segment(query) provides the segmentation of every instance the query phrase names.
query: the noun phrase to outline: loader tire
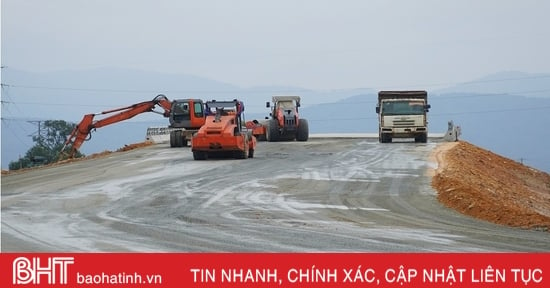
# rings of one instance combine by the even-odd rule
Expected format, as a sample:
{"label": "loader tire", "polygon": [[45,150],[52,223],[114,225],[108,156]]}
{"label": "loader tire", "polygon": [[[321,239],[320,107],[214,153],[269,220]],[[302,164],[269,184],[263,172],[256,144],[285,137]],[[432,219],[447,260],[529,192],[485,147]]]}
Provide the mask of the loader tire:
{"label": "loader tire", "polygon": [[244,145],[243,150],[234,151],[234,158],[241,159],[245,159],[249,157],[249,144],[248,137],[246,136],[244,136]]}
{"label": "loader tire", "polygon": [[258,142],[259,141],[266,141],[266,136],[265,134],[261,134],[256,136]]}
{"label": "loader tire", "polygon": [[249,157],[249,152],[248,147],[244,147],[246,148],[243,150],[236,151],[234,152],[235,154],[234,158],[241,159],[245,159]]}
{"label": "loader tire", "polygon": [[308,121],[305,119],[299,119],[299,123],[296,135],[296,140],[299,141],[307,141],[309,137],[309,132]]}
{"label": "loader tire", "polygon": [[269,142],[275,142],[279,140],[278,124],[276,119],[270,119],[267,124],[266,139]]}

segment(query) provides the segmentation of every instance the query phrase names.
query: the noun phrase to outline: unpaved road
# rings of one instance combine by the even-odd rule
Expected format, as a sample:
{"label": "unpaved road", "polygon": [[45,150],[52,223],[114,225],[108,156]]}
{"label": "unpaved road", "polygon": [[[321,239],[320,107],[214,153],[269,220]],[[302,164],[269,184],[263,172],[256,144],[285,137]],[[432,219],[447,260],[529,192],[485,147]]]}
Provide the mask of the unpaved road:
{"label": "unpaved road", "polygon": [[446,208],[437,201],[428,170],[438,165],[427,160],[437,143],[420,144],[404,143],[381,144],[369,139],[311,139],[307,142],[260,143],[253,159],[193,161],[189,148],[169,148],[166,143],[83,161],[17,174],[2,176],[1,251],[69,251],[106,251],[164,252],[221,251],[235,252],[256,251],[266,252],[342,251],[550,251],[550,243],[547,232],[525,230],[496,225],[465,216]]}

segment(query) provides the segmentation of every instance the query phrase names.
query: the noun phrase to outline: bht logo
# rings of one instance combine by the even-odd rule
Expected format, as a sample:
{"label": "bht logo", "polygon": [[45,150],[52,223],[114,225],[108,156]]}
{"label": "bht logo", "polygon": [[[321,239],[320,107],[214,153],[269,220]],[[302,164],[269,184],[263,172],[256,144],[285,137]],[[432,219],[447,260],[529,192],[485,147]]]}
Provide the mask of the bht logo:
{"label": "bht logo", "polygon": [[18,257],[13,262],[13,284],[39,284],[42,277],[47,276],[48,284],[67,284],[67,269],[69,264],[74,264],[74,257],[50,257],[41,259],[38,257],[32,257],[30,260],[25,257]]}

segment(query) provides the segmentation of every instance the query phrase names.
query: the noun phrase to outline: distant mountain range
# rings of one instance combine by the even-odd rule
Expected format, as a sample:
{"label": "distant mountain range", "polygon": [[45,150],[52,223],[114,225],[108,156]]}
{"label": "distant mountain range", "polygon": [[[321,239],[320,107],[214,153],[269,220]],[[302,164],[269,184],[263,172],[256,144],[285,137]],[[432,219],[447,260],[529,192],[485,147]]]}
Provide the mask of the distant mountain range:
{"label": "distant mountain range", "polygon": [[492,74],[472,81],[457,84],[447,88],[432,91],[439,94],[458,93],[491,94],[499,94],[518,95],[530,97],[550,97],[550,74],[540,73],[536,74],[532,73],[526,73],[515,71],[509,71]]}
{"label": "distant mountain range", "polygon": [[[64,71],[45,73],[30,73],[9,68],[2,71],[2,169],[7,169],[9,163],[24,155],[34,144],[30,136],[38,130],[37,121],[56,119],[78,123],[84,114],[94,113],[149,100],[161,92],[171,99],[183,98],[218,99],[243,99],[247,119],[264,118],[269,112],[265,105],[275,95],[298,95],[302,97],[302,116],[309,120],[311,133],[377,132],[376,91],[369,89],[342,89],[331,91],[318,91],[297,87],[270,86],[245,88],[191,75],[179,75],[112,68],[107,68],[79,71]],[[550,172],[550,151],[546,147],[550,139],[547,126],[550,122],[550,74],[530,74],[518,72],[502,72],[468,82],[429,92],[429,101],[432,106],[429,115],[429,128],[431,132],[445,132],[449,119],[462,127],[464,140],[543,171]],[[82,146],[82,152],[88,154],[109,150],[115,150],[127,144],[144,141],[147,126],[167,126],[168,120],[154,113],[146,113],[129,120],[99,129],[94,133],[92,139]]]}

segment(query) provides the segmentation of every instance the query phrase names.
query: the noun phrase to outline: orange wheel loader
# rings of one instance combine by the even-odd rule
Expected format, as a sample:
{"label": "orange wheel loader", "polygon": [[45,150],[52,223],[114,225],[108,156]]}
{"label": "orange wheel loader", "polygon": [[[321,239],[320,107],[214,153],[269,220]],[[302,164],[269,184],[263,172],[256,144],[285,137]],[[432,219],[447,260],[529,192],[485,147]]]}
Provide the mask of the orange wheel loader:
{"label": "orange wheel loader", "polygon": [[244,129],[243,124],[243,118],[244,105],[242,101],[235,100],[231,101],[217,101],[213,100],[205,103],[206,122],[192,138],[191,145],[191,149],[195,160],[205,160],[209,158],[235,158],[240,159],[253,158],[257,140],[248,129]]}
{"label": "orange wheel loader", "polygon": [[308,121],[305,119],[300,117],[298,112],[300,105],[301,98],[298,96],[273,96],[273,106],[271,106],[270,102],[266,102],[266,107],[271,109],[270,117],[266,117],[265,120],[260,121],[256,120],[248,121],[245,125],[252,130],[253,135],[257,137],[259,141],[267,141],[271,142],[278,141],[307,141],[309,137],[309,130]]}

